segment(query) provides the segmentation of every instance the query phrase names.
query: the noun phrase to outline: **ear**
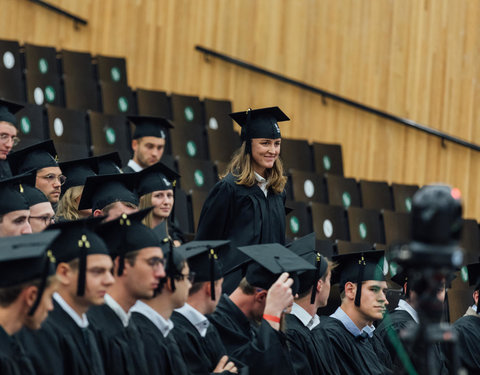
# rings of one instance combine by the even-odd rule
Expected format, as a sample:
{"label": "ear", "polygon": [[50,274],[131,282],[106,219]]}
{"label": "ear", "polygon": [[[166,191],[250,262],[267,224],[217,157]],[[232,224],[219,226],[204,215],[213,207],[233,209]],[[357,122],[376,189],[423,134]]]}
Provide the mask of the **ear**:
{"label": "ear", "polygon": [[321,279],[319,279],[317,283],[316,290],[317,288],[317,294],[320,293],[321,290],[324,284],[324,281]]}
{"label": "ear", "polygon": [[131,143],[131,147],[134,152],[136,152],[138,147],[139,143],[137,139],[133,139]]}
{"label": "ear", "polygon": [[255,293],[254,297],[254,301],[260,303],[265,303],[266,301],[267,296],[268,292],[267,290],[262,290],[262,291]]}
{"label": "ear", "polygon": [[62,285],[70,285],[71,281],[71,277],[73,272],[69,265],[66,263],[62,262],[57,265],[56,274],[58,279]]}
{"label": "ear", "polygon": [[207,281],[209,282],[205,282],[203,286],[204,293],[209,297],[211,297],[211,282]]}
{"label": "ear", "polygon": [[479,290],[475,290],[477,291],[474,291],[473,296],[473,298],[476,305],[478,303],[478,299],[480,294]]}
{"label": "ear", "polygon": [[345,296],[350,300],[354,300],[355,298],[356,293],[357,285],[349,281],[345,284]]}
{"label": "ear", "polygon": [[34,286],[31,286],[27,287],[22,291],[21,295],[25,302],[28,307],[31,308],[34,304],[36,300],[38,293],[38,287]]}
{"label": "ear", "polygon": [[[118,256],[117,255],[113,261],[113,274],[116,279],[117,275],[119,267],[119,263],[120,257]],[[125,259],[124,261],[124,267],[122,276],[123,276],[127,273],[127,269],[130,265]]]}
{"label": "ear", "polygon": [[403,286],[403,294],[406,295],[407,293],[407,283],[405,282]]}
{"label": "ear", "polygon": [[97,209],[93,212],[93,217],[104,216],[103,212],[101,210]]}

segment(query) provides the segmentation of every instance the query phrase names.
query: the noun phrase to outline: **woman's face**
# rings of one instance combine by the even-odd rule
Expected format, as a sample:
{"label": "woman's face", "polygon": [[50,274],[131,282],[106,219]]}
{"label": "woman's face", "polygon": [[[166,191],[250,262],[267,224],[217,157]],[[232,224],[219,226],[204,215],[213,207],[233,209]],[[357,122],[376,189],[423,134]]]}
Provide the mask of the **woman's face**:
{"label": "woman's face", "polygon": [[272,168],[280,153],[280,149],[281,139],[254,138],[252,141],[252,159],[254,170],[262,176],[267,168]]}
{"label": "woman's face", "polygon": [[153,212],[155,216],[163,218],[167,218],[171,213],[174,202],[174,194],[172,189],[167,190],[163,190],[152,192],[152,201],[151,203],[154,207]]}

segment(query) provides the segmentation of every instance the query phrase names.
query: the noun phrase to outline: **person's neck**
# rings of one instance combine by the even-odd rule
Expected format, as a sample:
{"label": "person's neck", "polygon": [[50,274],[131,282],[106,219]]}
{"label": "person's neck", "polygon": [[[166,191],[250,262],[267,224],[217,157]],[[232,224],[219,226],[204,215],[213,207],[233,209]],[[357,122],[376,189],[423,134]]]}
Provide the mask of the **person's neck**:
{"label": "person's neck", "polygon": [[238,288],[233,291],[233,292],[229,297],[232,302],[240,309],[247,318],[252,320],[253,319],[252,314],[253,302],[252,298],[249,298],[250,296],[244,294],[242,290]]}
{"label": "person's neck", "polygon": [[173,312],[174,308],[172,305],[171,296],[164,292],[151,299],[142,299],[142,301],[153,309],[166,320],[169,320]]}
{"label": "person's neck", "polygon": [[128,292],[119,279],[116,279],[116,281],[109,289],[108,293],[123,309],[127,314],[130,309],[135,303],[137,299]]}
{"label": "person's neck", "polygon": [[341,305],[342,310],[345,312],[357,327],[361,331],[365,326],[373,324],[372,323],[372,321],[363,317],[361,313],[359,312],[357,307],[355,306],[353,300],[352,303],[345,304],[345,303]]}
{"label": "person's neck", "polygon": [[256,166],[255,165],[254,170],[256,173],[264,178],[266,178],[266,168],[258,167],[260,166]]}
{"label": "person's neck", "polygon": [[68,291],[60,287],[58,291],[57,290],[58,293],[63,299],[80,317],[87,312],[87,311],[90,306],[81,304],[79,300],[82,298],[75,295],[71,295]]}
{"label": "person's neck", "polygon": [[313,317],[316,313],[318,309],[318,307],[316,303],[312,304],[310,302],[311,297],[310,295],[306,296],[306,297],[295,300],[295,303],[301,307],[308,313]]}
{"label": "person's neck", "polygon": [[158,216],[154,214],[152,216],[152,222],[153,228],[154,228],[163,222],[166,219],[163,217]]}
{"label": "person's neck", "polygon": [[190,306],[194,308],[201,313],[201,314],[206,315],[209,313],[207,305],[207,298],[211,298],[205,294],[201,293],[201,291],[193,295],[188,297],[187,302]]}
{"label": "person's neck", "polygon": [[135,154],[132,159],[135,163],[143,169],[144,169],[148,166],[144,166],[139,160],[136,156]]}
{"label": "person's neck", "polygon": [[6,308],[0,308],[0,326],[4,329],[7,334],[11,336],[17,332],[21,329],[23,325],[22,323],[22,319],[18,319],[23,315],[20,308],[14,304]]}

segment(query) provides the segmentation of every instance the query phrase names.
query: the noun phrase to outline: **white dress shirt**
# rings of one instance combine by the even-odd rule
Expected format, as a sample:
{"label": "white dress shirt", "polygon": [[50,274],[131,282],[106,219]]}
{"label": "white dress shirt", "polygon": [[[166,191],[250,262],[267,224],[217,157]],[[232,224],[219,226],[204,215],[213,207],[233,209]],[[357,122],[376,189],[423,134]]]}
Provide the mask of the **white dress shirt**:
{"label": "white dress shirt", "polygon": [[108,294],[105,294],[105,303],[114,311],[121,321],[124,327],[128,326],[129,319],[130,317],[130,313],[126,313],[122,307]]}
{"label": "white dress shirt", "polygon": [[304,326],[311,330],[317,326],[320,322],[320,317],[316,314],[312,317],[304,308],[299,305],[295,303],[293,303],[291,314],[295,316],[301,321]]}
{"label": "white dress shirt", "polygon": [[205,337],[210,323],[206,317],[197,310],[187,303],[182,307],[175,310],[177,312],[183,315],[198,331],[202,337]]}
{"label": "white dress shirt", "polygon": [[414,320],[418,325],[419,321],[418,314],[412,306],[408,304],[405,300],[401,299],[400,299],[398,303],[398,307],[395,308],[395,310],[402,310],[408,312],[410,316],[414,319]]}
{"label": "white dress shirt", "polygon": [[151,321],[160,331],[165,338],[174,327],[174,323],[169,319],[167,320],[164,318],[156,311],[148,305],[143,302],[138,300],[134,306],[130,309],[129,313],[135,312],[139,313],[143,315]]}
{"label": "white dress shirt", "polygon": [[55,300],[60,306],[73,320],[80,328],[87,328],[89,324],[86,314],[82,314],[81,317],[61,296],[61,295],[56,292],[52,295]]}
{"label": "white dress shirt", "polygon": [[136,172],[143,170],[143,168],[132,159],[130,159],[127,165],[131,168]]}
{"label": "white dress shirt", "polygon": [[256,172],[254,172],[255,177],[258,183],[257,185],[258,185],[266,197],[268,192],[267,187],[268,181],[263,177]]}

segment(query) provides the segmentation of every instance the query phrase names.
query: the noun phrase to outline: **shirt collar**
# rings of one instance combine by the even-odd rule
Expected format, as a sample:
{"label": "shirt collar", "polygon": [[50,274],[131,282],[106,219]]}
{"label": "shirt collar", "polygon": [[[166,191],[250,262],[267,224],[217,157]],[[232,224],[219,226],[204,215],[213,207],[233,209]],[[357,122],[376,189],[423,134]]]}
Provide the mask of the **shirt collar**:
{"label": "shirt collar", "polygon": [[143,170],[143,168],[132,159],[130,159],[127,165],[131,168],[136,172]]}
{"label": "shirt collar", "polygon": [[258,184],[258,185],[264,194],[266,197],[268,192],[267,188],[267,185],[268,181],[263,177],[256,172],[254,170],[255,179],[257,180]]}
{"label": "shirt collar", "polygon": [[367,326],[363,327],[361,331],[346,313],[339,306],[337,309],[330,317],[340,320],[345,327],[350,333],[356,337],[362,335],[362,333],[368,334],[369,338],[373,336],[374,326]]}
{"label": "shirt collar", "polygon": [[293,303],[291,314],[295,316],[301,321],[304,326],[311,330],[317,326],[320,322],[320,319],[316,313],[313,317],[304,309],[304,308],[299,305],[295,303]]}
{"label": "shirt collar", "polygon": [[107,305],[114,311],[121,321],[124,327],[127,327],[128,325],[129,320],[130,316],[130,312],[126,313],[122,307],[108,294],[105,294],[105,304]]}
{"label": "shirt collar", "polygon": [[210,323],[206,317],[197,310],[187,303],[182,307],[175,310],[175,311],[183,315],[191,324],[195,326],[201,336],[205,337]]}
{"label": "shirt collar", "polygon": [[72,319],[80,328],[87,328],[89,324],[86,314],[82,314],[81,316],[63,299],[59,293],[56,292],[52,295],[55,300],[59,305]]}
{"label": "shirt collar", "polygon": [[475,312],[479,312],[477,310],[477,305],[472,305],[471,307]]}
{"label": "shirt collar", "polygon": [[400,299],[398,303],[398,305],[395,309],[395,310],[399,310],[406,311],[414,320],[418,325],[419,321],[418,314],[413,307],[404,300],[402,299]]}
{"label": "shirt collar", "polygon": [[168,337],[167,336],[173,328],[174,326],[173,322],[169,318],[168,320],[164,319],[161,315],[147,304],[139,300],[138,300],[134,306],[130,309],[129,313],[135,312],[139,313],[143,315],[151,321],[161,332],[164,337]]}

